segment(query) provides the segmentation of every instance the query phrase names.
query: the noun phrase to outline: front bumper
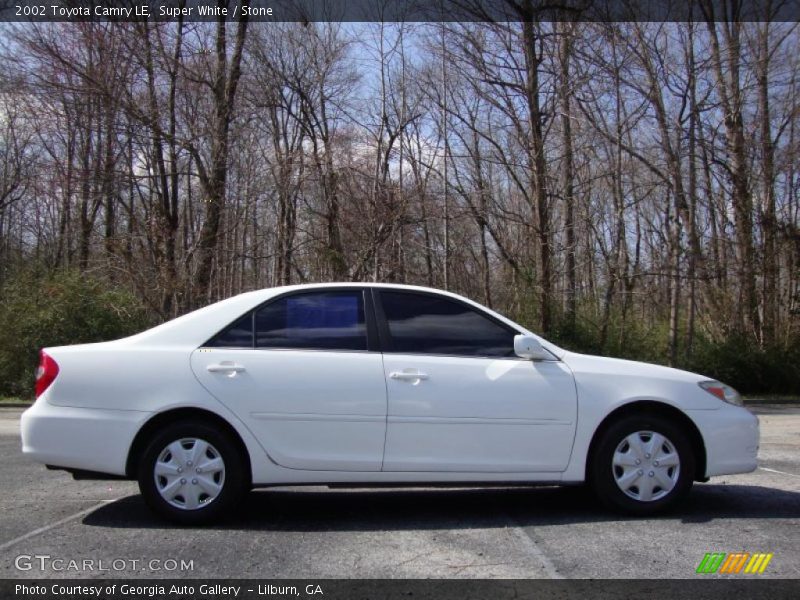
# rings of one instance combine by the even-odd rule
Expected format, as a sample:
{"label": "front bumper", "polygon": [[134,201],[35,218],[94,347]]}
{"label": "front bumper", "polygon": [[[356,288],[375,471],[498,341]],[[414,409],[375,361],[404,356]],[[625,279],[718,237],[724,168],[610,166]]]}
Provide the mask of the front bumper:
{"label": "front bumper", "polygon": [[745,408],[724,404],[717,410],[686,410],[687,414],[693,419],[701,433],[706,449],[706,477],[753,472],[758,466],[757,458],[759,445],[759,425],[758,418]]}
{"label": "front bumper", "polygon": [[34,405],[23,413],[20,420],[23,453],[38,462],[57,467],[118,475],[125,475],[127,457],[134,437],[150,414],[142,411],[111,410],[55,406],[47,403],[43,395]]}

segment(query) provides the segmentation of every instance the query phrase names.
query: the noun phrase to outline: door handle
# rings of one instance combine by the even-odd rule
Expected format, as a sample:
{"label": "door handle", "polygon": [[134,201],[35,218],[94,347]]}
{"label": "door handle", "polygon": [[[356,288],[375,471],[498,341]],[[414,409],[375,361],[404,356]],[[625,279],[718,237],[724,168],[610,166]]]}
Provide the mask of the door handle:
{"label": "door handle", "polygon": [[224,361],[218,364],[211,364],[207,366],[207,371],[214,373],[225,373],[232,377],[237,373],[243,372],[246,370],[244,366],[228,361]]}
{"label": "door handle", "polygon": [[389,376],[391,379],[405,381],[416,381],[425,380],[429,379],[429,375],[425,373],[416,371],[394,371],[396,372],[391,372]]}

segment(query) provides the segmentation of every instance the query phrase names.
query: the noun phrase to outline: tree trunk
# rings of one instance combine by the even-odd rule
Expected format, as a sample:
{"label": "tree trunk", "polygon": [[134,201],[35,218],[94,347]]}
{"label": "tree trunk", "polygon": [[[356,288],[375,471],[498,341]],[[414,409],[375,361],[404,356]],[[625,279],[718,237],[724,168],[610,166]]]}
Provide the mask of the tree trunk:
{"label": "tree trunk", "polygon": [[763,235],[763,331],[762,342],[765,346],[774,344],[779,301],[777,289],[778,269],[776,246],[777,228],[775,186],[775,150],[772,136],[771,115],[769,96],[769,74],[770,58],[769,37],[770,33],[769,22],[759,25],[759,54],[756,66],[756,74],[761,124],[760,130],[762,157],[763,185],[762,229]]}
{"label": "tree trunk", "polygon": [[532,18],[531,1],[526,3],[527,13],[522,25],[526,72],[525,91],[530,128],[529,151],[531,196],[534,202],[535,228],[537,240],[539,299],[539,327],[541,335],[547,335],[550,331],[552,323],[551,303],[552,299],[551,246],[550,214],[547,195],[546,168],[542,122],[543,115],[540,106],[539,72],[541,60],[537,52],[538,39]]}
{"label": "tree trunk", "polygon": [[[738,328],[740,332],[756,338],[760,337],[760,320],[756,290],[755,265],[755,252],[753,236],[753,205],[750,190],[750,176],[747,156],[743,115],[742,89],[740,82],[740,68],[741,58],[740,35],[741,24],[735,3],[731,3],[731,13],[722,15],[726,18],[719,24],[707,18],[707,25],[710,36],[713,66],[715,70],[725,129],[725,138],[732,184],[732,199],[737,245],[738,281],[741,297],[739,304]],[[726,55],[723,59],[718,33],[718,25],[723,29]],[[710,11],[710,0],[704,0],[705,10]],[[723,3],[723,9],[727,10],[727,3]],[[727,66],[727,78],[723,66]]]}
{"label": "tree trunk", "polygon": [[[230,62],[227,56],[227,32],[226,17],[221,17],[217,23],[216,46],[216,59],[213,90],[214,113],[212,127],[211,152],[209,166],[206,170],[201,161],[197,161],[199,156],[195,156],[206,203],[205,216],[198,240],[198,268],[196,274],[193,301],[196,306],[208,303],[214,260],[219,239],[220,226],[225,203],[229,148],[229,130],[234,114],[233,109],[240,77],[242,56],[248,21],[248,16],[242,16],[238,22],[234,49]],[[219,0],[219,6],[224,7],[226,3]]]}
{"label": "tree trunk", "polygon": [[563,180],[565,244],[566,278],[567,278],[565,323],[568,331],[568,335],[574,335],[576,320],[577,282],[575,251],[575,224],[574,163],[572,137],[572,127],[570,65],[572,50],[572,44],[573,26],[569,24],[562,24],[559,61],[560,69],[559,93],[561,105],[562,139],[564,156],[563,161]]}

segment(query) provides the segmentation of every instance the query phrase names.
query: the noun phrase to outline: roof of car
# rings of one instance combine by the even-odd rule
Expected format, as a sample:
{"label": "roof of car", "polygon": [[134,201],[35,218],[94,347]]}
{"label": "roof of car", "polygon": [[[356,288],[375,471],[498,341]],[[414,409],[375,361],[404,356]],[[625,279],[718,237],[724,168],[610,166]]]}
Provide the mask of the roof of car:
{"label": "roof of car", "polygon": [[[233,296],[169,321],[151,329],[126,339],[127,343],[143,343],[200,345],[239,316],[272,298],[288,292],[316,289],[335,288],[383,288],[424,292],[451,297],[463,301],[491,314],[509,325],[535,335],[503,315],[461,295],[444,290],[428,287],[391,283],[363,282],[328,282],[290,285],[259,289]],[[560,355],[563,350],[536,335],[548,350]]]}

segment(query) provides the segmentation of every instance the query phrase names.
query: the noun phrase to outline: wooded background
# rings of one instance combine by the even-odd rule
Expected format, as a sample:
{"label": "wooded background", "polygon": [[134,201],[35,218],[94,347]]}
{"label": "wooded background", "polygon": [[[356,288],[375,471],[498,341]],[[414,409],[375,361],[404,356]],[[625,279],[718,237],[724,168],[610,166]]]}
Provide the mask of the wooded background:
{"label": "wooded background", "polygon": [[380,281],[428,285],[461,293],[508,315],[566,348],[660,362],[704,372],[751,392],[800,393],[800,47],[796,22],[612,23],[255,23],[233,22],[6,24],[0,39],[0,393],[28,395],[37,346],[116,337],[251,288],[319,281]]}

